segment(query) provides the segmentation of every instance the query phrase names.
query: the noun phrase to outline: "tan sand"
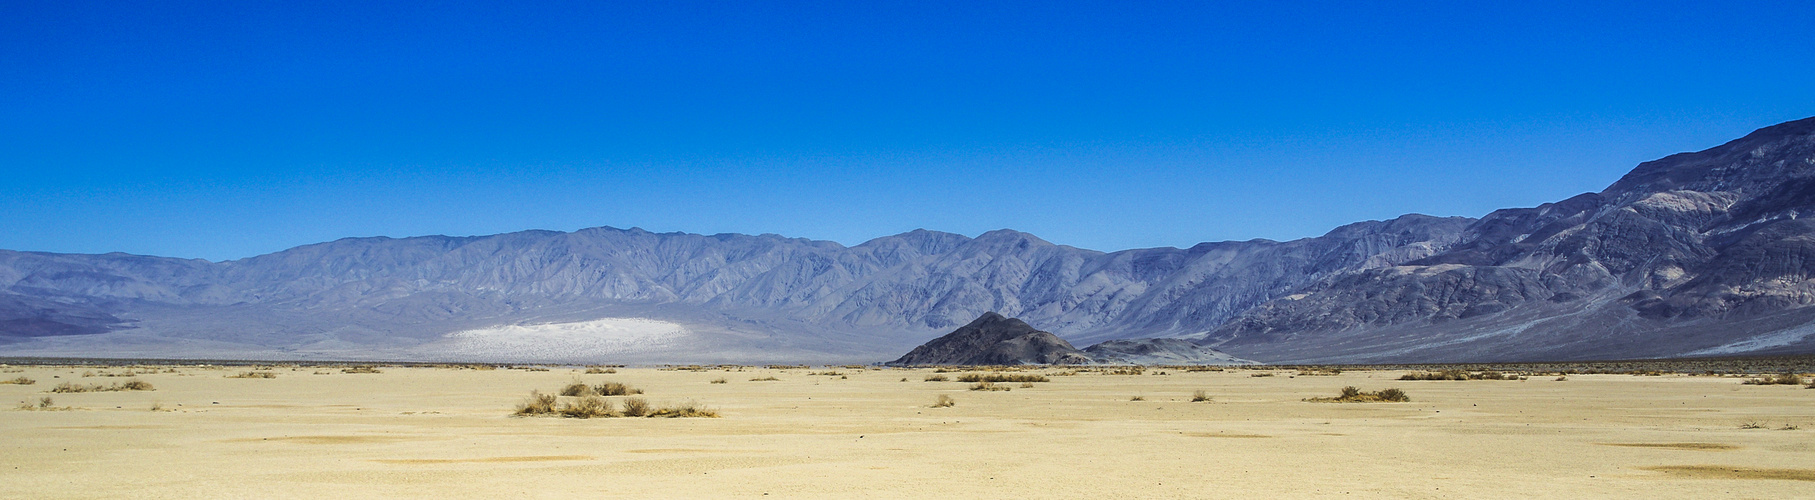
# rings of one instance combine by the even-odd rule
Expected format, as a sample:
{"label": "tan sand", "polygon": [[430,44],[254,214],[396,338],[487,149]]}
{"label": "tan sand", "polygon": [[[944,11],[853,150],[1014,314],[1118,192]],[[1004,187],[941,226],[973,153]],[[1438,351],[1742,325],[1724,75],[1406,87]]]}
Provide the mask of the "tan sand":
{"label": "tan sand", "polygon": [[[1250,377],[1251,371],[1118,375],[1083,373],[1008,391],[972,392],[961,382],[922,382],[929,370],[839,370],[845,376],[807,375],[810,370],[678,371],[623,369],[612,375],[581,375],[578,370],[527,371],[389,367],[380,374],[345,374],[336,369],[279,367],[275,379],[225,378],[245,368],[178,368],[179,373],[140,374],[156,391],[44,394],[59,382],[112,384],[127,379],[80,376],[97,368],[27,367],[0,378],[33,377],[35,385],[0,385],[0,498],[913,498],[1815,498],[1815,391],[1796,386],[1742,386],[1739,379],[1680,376],[1581,375],[1520,381],[1395,381],[1400,372],[1349,371],[1338,376]],[[519,418],[508,416],[530,389],[553,391],[576,377],[591,383],[614,380],[642,388],[653,404],[695,400],[722,413],[718,419],[603,419]],[[1369,391],[1398,386],[1412,397],[1411,403],[1311,403],[1303,398],[1335,395],[1346,384]],[[47,395],[69,411],[13,410]],[[929,408],[940,393],[957,399],[954,408]],[[1206,390],[1213,402],[1189,403],[1194,390]]]}

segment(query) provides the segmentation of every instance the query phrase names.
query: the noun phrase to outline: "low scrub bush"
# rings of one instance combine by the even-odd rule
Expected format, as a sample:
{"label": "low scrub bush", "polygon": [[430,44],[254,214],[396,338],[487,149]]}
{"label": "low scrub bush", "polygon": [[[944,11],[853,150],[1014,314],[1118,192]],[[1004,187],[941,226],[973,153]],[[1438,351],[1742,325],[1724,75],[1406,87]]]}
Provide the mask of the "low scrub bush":
{"label": "low scrub bush", "polygon": [[13,379],[0,380],[0,384],[27,385],[32,385],[36,383],[36,380],[21,376]]}
{"label": "low scrub bush", "polygon": [[123,383],[118,383],[106,386],[96,384],[88,385],[67,382],[60,384],[48,391],[54,393],[112,392],[117,391],[148,391],[155,390],[151,384],[137,379],[133,379]]}
{"label": "low scrub bush", "polygon": [[1803,385],[1802,378],[1799,374],[1793,373],[1782,373],[1784,374],[1770,375],[1760,378],[1755,378],[1746,380],[1741,384],[1750,385]]}
{"label": "low scrub bush", "polygon": [[528,416],[546,415],[554,413],[557,400],[556,396],[542,393],[532,390],[531,394],[524,402],[519,405],[515,415]]}
{"label": "low scrub bush", "polygon": [[350,374],[373,374],[384,373],[374,366],[366,365],[360,365],[342,369],[340,372]]}
{"label": "low scrub bush", "polygon": [[592,387],[594,392],[601,396],[625,396],[630,395],[643,394],[642,390],[621,383],[611,382],[606,382]]}
{"label": "low scrub bush", "polygon": [[961,382],[972,383],[981,382],[1002,383],[1006,382],[1011,383],[1019,382],[1021,383],[1044,382],[1050,381],[1046,376],[1035,374],[1021,374],[992,373],[988,374],[965,374],[958,377],[957,381]]}
{"label": "low scrub bush", "polygon": [[601,395],[593,387],[579,381],[575,381],[563,387],[559,394],[560,396],[575,397],[588,397]]}
{"label": "low scrub bush", "polygon": [[600,418],[617,416],[613,413],[611,403],[607,400],[594,394],[580,398],[563,406],[559,411],[562,416],[572,418]]}
{"label": "low scrub bush", "polygon": [[772,376],[767,376],[763,377],[755,378],[750,379],[750,381],[779,381],[780,379],[776,377]]}
{"label": "low scrub bush", "polygon": [[633,397],[623,400],[623,415],[630,417],[641,417],[651,415],[652,409],[648,402],[642,398]]}
{"label": "low scrub bush", "polygon": [[1194,391],[1191,402],[1210,402],[1211,398],[1206,391],[1198,390]]}
{"label": "low scrub bush", "polygon": [[584,372],[587,374],[613,374],[617,373],[617,369],[609,368],[590,367]]}
{"label": "low scrub bush", "polygon": [[718,418],[719,414],[713,410],[705,408],[692,401],[688,401],[674,406],[666,406],[656,410],[649,415],[650,417],[671,418]]}
{"label": "low scrub bush", "polygon": [[924,381],[929,382],[940,382],[949,381],[950,379],[943,375],[938,375],[937,374],[933,375],[925,376]]}
{"label": "low scrub bush", "polygon": [[1305,401],[1320,402],[1409,402],[1410,398],[1401,389],[1391,388],[1375,392],[1363,392],[1353,386],[1348,386],[1341,389],[1339,396],[1331,398],[1310,398]]}
{"label": "low scrub bush", "polygon": [[720,377],[722,378],[717,378],[710,381],[709,383],[714,384],[724,384],[728,383],[726,378]]}
{"label": "low scrub bush", "polygon": [[942,408],[955,406],[955,399],[947,395],[942,394],[937,396],[935,403],[931,406],[934,408]]}
{"label": "low scrub bush", "polygon": [[992,382],[982,381],[976,383],[969,388],[969,390],[976,391],[1008,391],[1012,388],[997,385]]}
{"label": "low scrub bush", "polygon": [[250,379],[254,378],[265,379],[272,379],[276,378],[276,373],[265,371],[248,371],[246,372],[240,372],[239,374],[227,376],[226,378],[235,378]]}

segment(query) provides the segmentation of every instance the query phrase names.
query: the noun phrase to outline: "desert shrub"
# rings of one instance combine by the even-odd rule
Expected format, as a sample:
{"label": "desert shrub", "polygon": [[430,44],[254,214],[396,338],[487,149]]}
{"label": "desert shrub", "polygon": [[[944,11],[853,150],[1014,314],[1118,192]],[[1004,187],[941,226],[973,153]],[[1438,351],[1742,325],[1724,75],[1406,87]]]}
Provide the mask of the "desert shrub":
{"label": "desert shrub", "polygon": [[709,383],[714,384],[724,384],[728,383],[726,378],[720,377],[722,378],[717,378],[710,381]]}
{"label": "desert shrub", "polygon": [[374,366],[366,365],[360,365],[342,369],[341,372],[351,374],[376,374],[383,372]]}
{"label": "desert shrub", "polygon": [[1008,387],[1000,386],[992,382],[983,381],[976,383],[969,388],[969,390],[976,391],[1007,391],[1012,390]]}
{"label": "desert shrub", "polygon": [[642,398],[633,397],[623,400],[623,415],[630,417],[641,417],[651,415],[652,409],[648,402]]}
{"label": "desert shrub", "polygon": [[1138,395],[1134,396],[1133,396],[1128,400],[1131,401],[1143,401],[1146,399],[1142,396]]}
{"label": "desert shrub", "polygon": [[530,396],[522,403],[518,407],[516,415],[524,416],[545,415],[554,413],[557,397],[553,395],[545,394],[532,390]]}
{"label": "desert shrub", "polygon": [[253,378],[270,379],[276,378],[276,373],[265,371],[247,371],[245,372],[240,372],[239,374],[227,376],[226,378],[238,378],[249,379]]}
{"label": "desert shrub", "polygon": [[1257,372],[1259,373],[1254,373],[1249,376],[1253,377],[1271,377],[1275,375],[1270,372]]}
{"label": "desert shrub", "polygon": [[1743,423],[1738,427],[1741,429],[1761,429],[1765,428],[1765,424],[1761,422],[1751,421]]}
{"label": "desert shrub", "polygon": [[1408,373],[1400,377],[1399,380],[1422,381],[1461,380],[1468,380],[1472,377],[1469,372],[1457,369],[1447,369],[1442,371],[1428,372]]}
{"label": "desert shrub", "polygon": [[559,394],[560,396],[579,397],[597,396],[601,394],[591,386],[579,381],[575,381],[563,387]]}
{"label": "desert shrub", "polygon": [[935,403],[931,406],[934,408],[942,408],[955,406],[955,400],[948,395],[941,394],[937,396]]}
{"label": "desert shrub", "polygon": [[674,406],[666,406],[656,410],[649,414],[650,417],[675,418],[718,418],[719,414],[716,411],[705,408],[692,401],[688,401]]}
{"label": "desert shrub", "polygon": [[148,391],[155,390],[151,383],[150,384],[141,380],[133,379],[121,384],[117,385],[118,389],[114,389],[110,388],[109,390],[140,391]]}
{"label": "desert shrub", "polygon": [[943,375],[938,375],[937,374],[933,375],[925,376],[924,381],[929,382],[941,382],[948,381],[949,378]]}
{"label": "desert shrub", "polygon": [[611,382],[606,382],[593,387],[594,392],[602,396],[623,396],[639,394],[643,394],[642,390],[621,383]]}
{"label": "desert shrub", "polygon": [[1142,375],[1146,368],[1139,366],[1134,366],[1132,367],[1124,367],[1112,369],[1104,371],[1104,374],[1111,375]]}
{"label": "desert shrub", "polygon": [[0,380],[0,384],[28,385],[32,385],[36,383],[36,380],[21,376],[16,378],[7,380]]}
{"label": "desert shrub", "polygon": [[1563,375],[1556,378],[1555,381],[1567,381],[1568,379],[1567,375]]}
{"label": "desert shrub", "polygon": [[1760,378],[1755,378],[1746,380],[1741,384],[1750,385],[1803,385],[1801,375],[1794,373],[1781,373],[1783,374],[1770,375]]}
{"label": "desert shrub", "polygon": [[749,381],[779,381],[780,379],[773,376],[766,376],[765,377],[753,378]]}
{"label": "desert shrub", "polygon": [[46,397],[41,397],[38,404],[38,408],[42,409],[46,409],[50,408],[54,405],[54,401],[51,397],[45,396]]}
{"label": "desert shrub", "polygon": [[956,380],[960,382],[972,383],[979,382],[990,382],[994,383],[1013,382],[1029,383],[1034,382],[1049,382],[1048,378],[1042,375],[1034,374],[1016,374],[992,373],[990,374],[967,374],[959,376]]}
{"label": "desert shrub", "polygon": [[1036,386],[1031,382],[1024,382],[1019,385],[1020,388],[1032,388]]}
{"label": "desert shrub", "polygon": [[1353,386],[1347,386],[1341,389],[1339,396],[1322,398],[1310,398],[1305,401],[1320,402],[1409,402],[1410,398],[1401,389],[1391,388],[1375,392],[1364,392]]}
{"label": "desert shrub", "polygon": [[1194,402],[1210,402],[1211,398],[1206,391],[1202,390],[1194,391],[1191,401]]}
{"label": "desert shrub", "polygon": [[615,416],[612,412],[610,401],[595,395],[588,395],[568,404],[561,408],[560,415],[571,418],[598,418]]}
{"label": "desert shrub", "polygon": [[587,374],[614,374],[618,372],[614,369],[610,368],[589,367],[585,372]]}

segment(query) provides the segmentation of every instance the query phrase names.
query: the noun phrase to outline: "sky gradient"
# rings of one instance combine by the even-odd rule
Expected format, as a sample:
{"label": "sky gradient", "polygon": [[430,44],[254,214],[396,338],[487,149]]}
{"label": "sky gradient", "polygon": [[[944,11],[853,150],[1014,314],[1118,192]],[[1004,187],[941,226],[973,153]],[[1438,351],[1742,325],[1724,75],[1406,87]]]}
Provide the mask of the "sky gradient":
{"label": "sky gradient", "polygon": [[467,235],[603,226],[703,233],[770,233],[851,243],[919,228],[970,234],[1010,227],[1062,244],[1101,250],[1315,236],[1345,223],[1412,213],[1474,216],[1602,189],[1641,161],[1716,145],[1758,128],[1815,114],[1815,45],[1806,41],[1815,12],[1807,3],[1406,2],[1383,5],[1226,3],[1044,2],[660,3],[543,2],[434,4],[190,2],[147,3],[6,2],[0,13],[0,249],[84,253],[125,252],[223,261],[349,236]]}

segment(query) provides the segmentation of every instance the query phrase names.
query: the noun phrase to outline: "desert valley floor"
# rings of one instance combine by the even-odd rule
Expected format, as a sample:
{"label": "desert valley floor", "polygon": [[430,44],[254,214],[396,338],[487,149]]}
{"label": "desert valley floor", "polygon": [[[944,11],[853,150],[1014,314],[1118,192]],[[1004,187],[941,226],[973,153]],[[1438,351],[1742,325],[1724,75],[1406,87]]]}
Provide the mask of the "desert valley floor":
{"label": "desert valley floor", "polygon": [[[1741,378],[1679,375],[1530,375],[1524,380],[1399,381],[1402,370],[1348,370],[1330,376],[1266,367],[1210,371],[1152,368],[1139,375],[1049,367],[1008,373],[1045,375],[1050,380],[1000,391],[971,391],[969,383],[924,379],[978,373],[868,367],[658,369],[622,367],[607,375],[576,368],[381,367],[378,373],[352,373],[330,366],[13,366],[0,379],[27,378],[36,383],[0,385],[0,498],[931,498],[1531,498],[1815,498],[1815,392],[1800,385],[1743,385]],[[572,418],[511,416],[533,388],[552,393],[575,381],[627,383],[656,407],[690,400],[719,413],[719,418]],[[1304,399],[1335,395],[1343,386],[1404,389],[1410,403],[1319,403]],[[109,386],[133,379],[151,384],[151,391],[50,393],[60,383]],[[275,378],[229,378],[247,371],[271,371]],[[954,407],[931,407],[941,394],[954,399]],[[1191,401],[1202,390],[1210,402]]]}

